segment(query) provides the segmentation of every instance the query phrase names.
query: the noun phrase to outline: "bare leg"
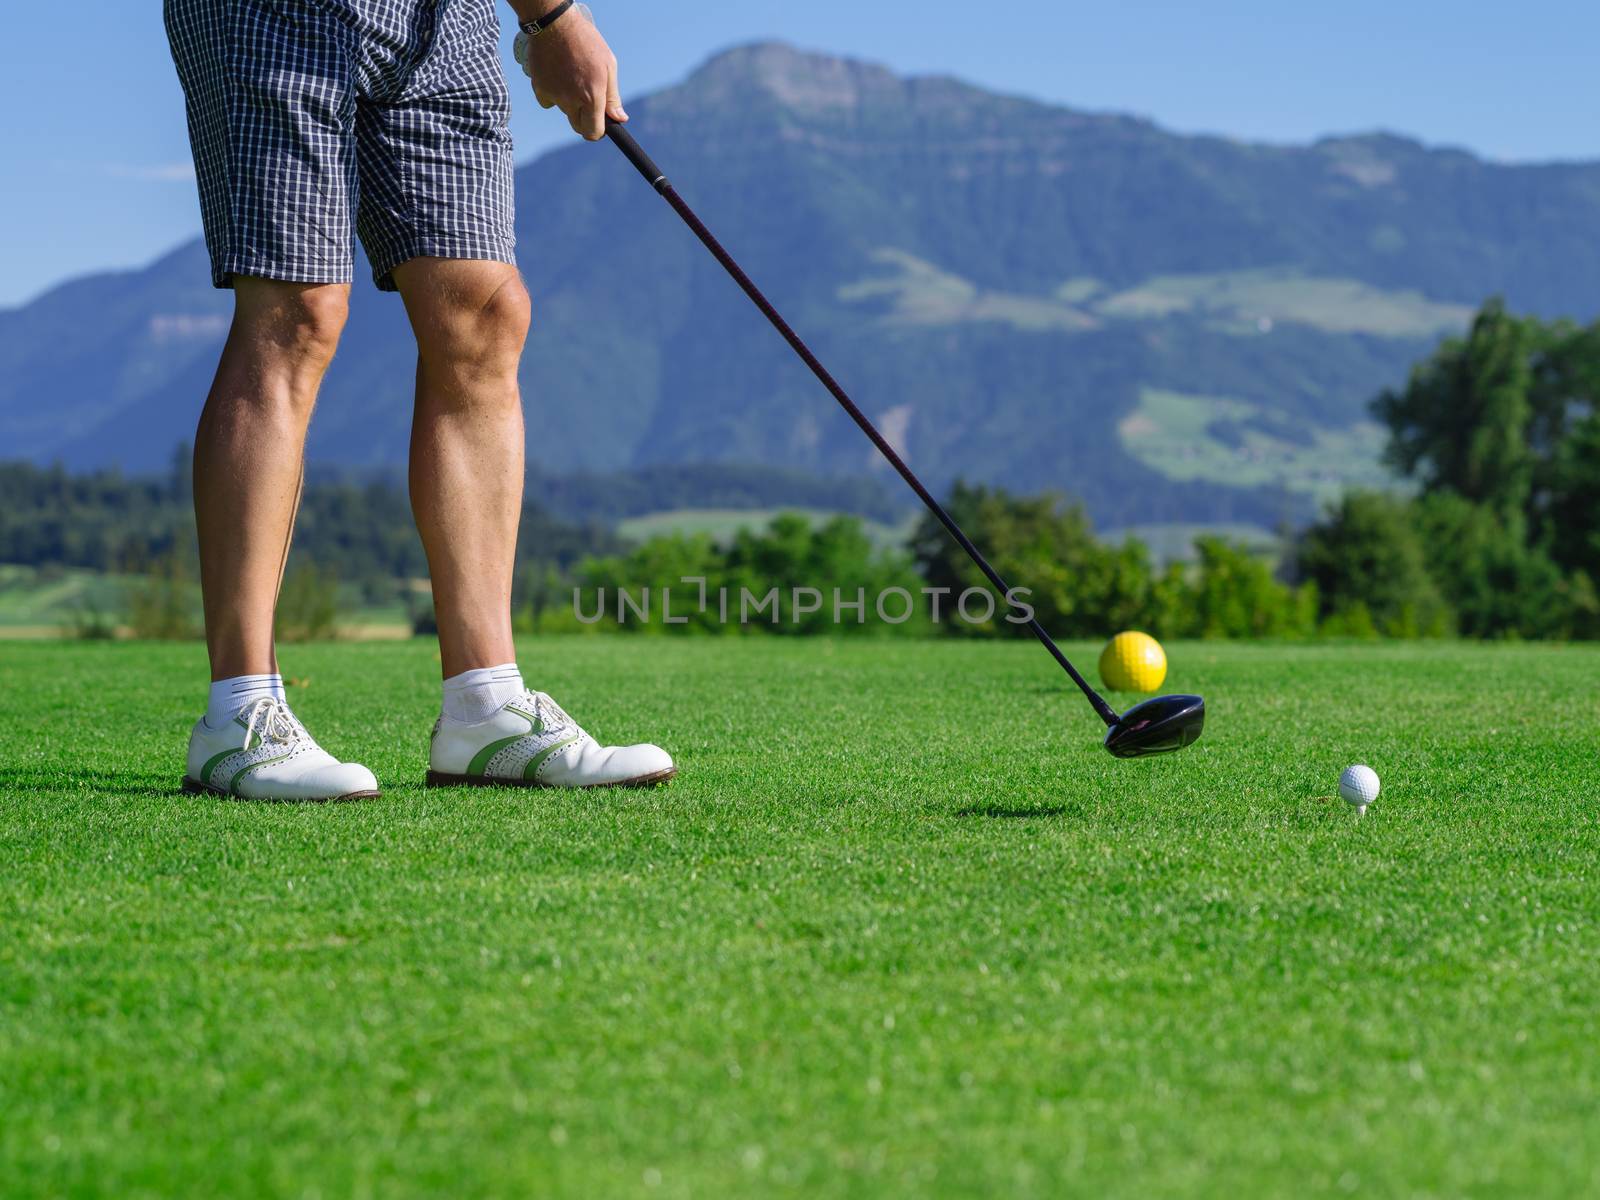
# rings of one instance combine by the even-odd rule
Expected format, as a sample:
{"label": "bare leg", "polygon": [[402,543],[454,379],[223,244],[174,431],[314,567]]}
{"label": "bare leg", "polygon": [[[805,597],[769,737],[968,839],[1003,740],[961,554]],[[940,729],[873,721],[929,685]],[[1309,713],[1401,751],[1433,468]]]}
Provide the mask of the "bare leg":
{"label": "bare leg", "polygon": [[418,258],[394,271],[420,348],[411,448],[410,487],[413,510],[429,562],[444,676],[514,661],[510,605],[517,535],[524,485],[524,438],[517,369],[529,321],[529,298],[515,268],[500,263]]}
{"label": "bare leg", "polygon": [[207,640],[213,679],[276,672],[273,617],[303,479],[304,439],[320,383],[335,350],[347,310],[348,286],[295,284],[252,278],[236,279],[235,317],[195,436],[194,490]]}

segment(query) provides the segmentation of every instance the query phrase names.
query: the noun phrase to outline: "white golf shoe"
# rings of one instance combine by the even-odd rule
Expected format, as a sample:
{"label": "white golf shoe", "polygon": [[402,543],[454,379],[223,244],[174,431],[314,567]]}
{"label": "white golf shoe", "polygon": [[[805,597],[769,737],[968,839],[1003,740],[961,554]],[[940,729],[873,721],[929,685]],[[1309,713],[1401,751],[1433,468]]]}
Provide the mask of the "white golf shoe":
{"label": "white golf shoe", "polygon": [[657,746],[646,744],[623,747],[601,747],[546,694],[530,690],[503,706],[483,722],[466,724],[441,715],[433,730],[427,786],[512,786],[572,788],[651,785],[671,779],[677,772],[671,756]]}
{"label": "white golf shoe", "polygon": [[380,796],[376,777],[363,765],[341,763],[319,746],[282,699],[265,698],[250,705],[219,729],[211,729],[202,719],[191,732],[184,791],[263,800],[300,801],[353,800]]}

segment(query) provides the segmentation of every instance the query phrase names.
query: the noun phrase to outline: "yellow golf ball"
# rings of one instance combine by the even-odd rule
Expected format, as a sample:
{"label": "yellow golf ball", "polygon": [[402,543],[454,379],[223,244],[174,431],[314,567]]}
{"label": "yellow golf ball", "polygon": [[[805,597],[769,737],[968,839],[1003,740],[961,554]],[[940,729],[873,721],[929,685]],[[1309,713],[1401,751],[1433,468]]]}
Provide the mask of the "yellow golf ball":
{"label": "yellow golf ball", "polygon": [[1167,660],[1161,645],[1152,637],[1142,632],[1128,631],[1117,634],[1107,643],[1099,659],[1099,673],[1105,686],[1114,691],[1148,693],[1156,691],[1164,681],[1167,671]]}

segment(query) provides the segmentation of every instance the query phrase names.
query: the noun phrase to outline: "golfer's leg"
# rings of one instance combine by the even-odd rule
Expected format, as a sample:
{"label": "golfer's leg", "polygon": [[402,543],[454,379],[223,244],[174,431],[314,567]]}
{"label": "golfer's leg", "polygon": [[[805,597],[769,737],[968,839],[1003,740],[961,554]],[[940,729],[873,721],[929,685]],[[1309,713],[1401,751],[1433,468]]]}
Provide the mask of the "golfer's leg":
{"label": "golfer's leg", "polygon": [[511,588],[524,481],[524,438],[517,369],[529,322],[529,298],[515,267],[499,262],[414,258],[393,270],[417,339],[419,356],[410,463],[410,487],[413,509],[429,563],[444,676],[515,661],[511,629]]}
{"label": "golfer's leg", "polygon": [[195,438],[195,496],[208,641],[214,681],[275,673],[271,623],[301,479],[302,444],[316,391],[342,328],[352,272],[352,205],[357,179],[353,81],[340,16],[311,4],[215,3],[210,0],[163,0],[164,19],[183,90],[214,286],[236,290],[234,321]]}
{"label": "golfer's leg", "polygon": [[290,284],[234,275],[237,296],[234,322],[198,428],[195,455],[195,503],[213,684],[206,714],[190,731],[184,790],[272,800],[321,800],[378,796],[378,781],[364,765],[341,762],[319,746],[289,710],[277,672],[273,642],[273,614],[303,477],[303,443],[319,384],[336,347],[345,316],[348,285]]}
{"label": "golfer's leg", "polygon": [[207,638],[213,680],[276,673],[272,622],[302,481],[304,441],[320,383],[336,347],[345,316],[349,286],[292,284],[255,278],[235,278],[236,304],[234,321],[197,429],[194,454],[194,493]]}

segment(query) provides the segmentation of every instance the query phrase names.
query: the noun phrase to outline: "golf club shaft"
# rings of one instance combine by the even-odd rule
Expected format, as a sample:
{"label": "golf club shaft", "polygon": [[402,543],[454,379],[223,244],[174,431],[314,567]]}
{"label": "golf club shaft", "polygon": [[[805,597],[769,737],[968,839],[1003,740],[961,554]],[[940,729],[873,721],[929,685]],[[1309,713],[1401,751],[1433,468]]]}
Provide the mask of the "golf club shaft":
{"label": "golf club shaft", "polygon": [[[664,174],[624,126],[607,119],[608,137],[689,227],[902,478],[1006,600],[1010,594],[1009,586],[815,355],[672,186]],[[1026,622],[1033,633],[1088,698],[1097,713],[1109,727],[1119,722],[1118,714],[1085,680],[1034,616]]]}

